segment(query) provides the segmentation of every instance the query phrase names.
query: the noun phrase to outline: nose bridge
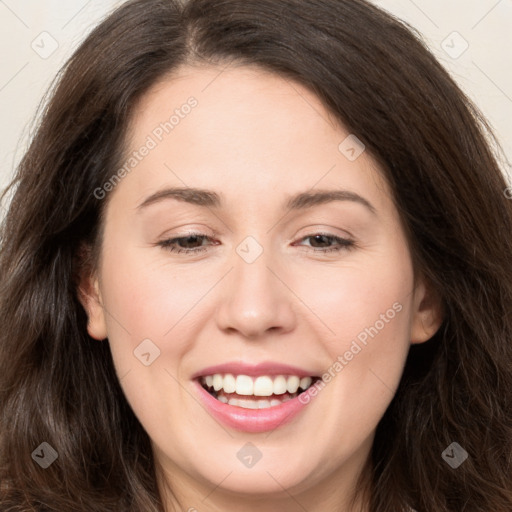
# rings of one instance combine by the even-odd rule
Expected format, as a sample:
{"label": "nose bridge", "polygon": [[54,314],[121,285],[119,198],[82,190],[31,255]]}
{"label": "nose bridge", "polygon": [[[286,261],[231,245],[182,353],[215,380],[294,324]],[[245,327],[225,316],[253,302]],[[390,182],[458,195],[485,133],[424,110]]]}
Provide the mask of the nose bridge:
{"label": "nose bridge", "polygon": [[234,261],[235,268],[233,277],[236,294],[242,294],[240,298],[246,295],[250,297],[255,295],[261,292],[272,295],[277,291],[271,277],[275,278],[269,270],[276,261],[276,257],[272,254],[269,242],[266,240],[261,243],[253,236],[248,236],[236,247]]}
{"label": "nose bridge", "polygon": [[291,301],[291,294],[286,292],[286,287],[275,274],[279,272],[279,264],[277,256],[273,254],[269,242],[265,246],[257,240],[255,236],[247,236],[236,248],[233,257],[233,267],[226,295],[221,305],[218,317],[219,327],[226,329],[233,329],[248,337],[258,336],[269,330],[290,330],[294,320]]}

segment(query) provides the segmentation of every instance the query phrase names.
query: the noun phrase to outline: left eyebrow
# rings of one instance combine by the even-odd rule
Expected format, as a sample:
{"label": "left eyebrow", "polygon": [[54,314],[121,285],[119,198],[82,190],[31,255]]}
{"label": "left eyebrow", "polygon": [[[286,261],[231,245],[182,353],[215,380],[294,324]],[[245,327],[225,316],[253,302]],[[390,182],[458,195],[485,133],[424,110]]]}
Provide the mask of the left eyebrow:
{"label": "left eyebrow", "polygon": [[[350,201],[358,203],[367,208],[373,215],[377,215],[375,207],[365,198],[354,192],[346,190],[326,190],[308,191],[296,194],[288,197],[283,207],[289,210],[301,210],[336,201]],[[198,206],[212,208],[220,208],[222,204],[221,196],[212,190],[186,187],[188,188],[167,188],[156,192],[145,199],[136,209],[139,211],[153,204],[166,199],[174,199]]]}
{"label": "left eyebrow", "polygon": [[335,201],[352,201],[360,204],[367,208],[373,215],[377,215],[376,209],[368,200],[356,193],[348,190],[338,189],[340,190],[324,190],[308,191],[289,197],[286,206],[288,209],[293,210],[305,209]]}

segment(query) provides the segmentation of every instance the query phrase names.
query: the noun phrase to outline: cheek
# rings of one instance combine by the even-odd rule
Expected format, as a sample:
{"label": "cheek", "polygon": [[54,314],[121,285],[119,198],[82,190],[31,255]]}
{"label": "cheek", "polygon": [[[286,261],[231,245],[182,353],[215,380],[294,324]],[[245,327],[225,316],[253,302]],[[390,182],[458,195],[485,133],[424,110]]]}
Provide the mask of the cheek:
{"label": "cheek", "polygon": [[335,416],[342,416],[346,410],[354,411],[361,421],[356,423],[360,428],[363,423],[370,425],[375,424],[391,401],[401,376],[410,344],[410,329],[412,290],[412,268],[408,254],[401,245],[397,244],[378,254],[374,253],[369,257],[337,269],[322,267],[315,270],[314,276],[296,281],[298,293],[314,314],[311,318],[318,326],[317,335],[329,362],[323,375],[323,379],[335,403],[340,404],[339,409],[335,404],[327,414],[333,414],[332,425],[339,421]]}
{"label": "cheek", "polygon": [[345,286],[332,296],[332,308],[323,308],[324,318],[337,334],[323,337],[323,349],[328,361],[318,388],[315,401],[321,422],[322,435],[326,439],[337,440],[335,445],[327,445],[324,455],[332,461],[328,467],[334,471],[336,465],[351,453],[355,446],[362,446],[370,438],[393,398],[400,381],[409,348],[409,320],[411,312],[410,300],[403,300],[405,287],[396,284],[392,287],[383,287],[368,279],[367,284],[371,292],[366,292],[364,288]]}
{"label": "cheek", "polygon": [[143,259],[145,251],[136,249],[124,251],[103,260],[103,291],[109,342],[114,364],[122,389],[132,409],[149,432],[170,420],[165,415],[166,408],[160,405],[169,403],[170,397],[179,397],[182,390],[178,382],[180,375],[180,362],[191,347],[195,336],[191,329],[194,316],[193,305],[207,292],[209,284],[191,280],[191,273],[183,270],[179,273],[162,263],[156,264]]}
{"label": "cheek", "polygon": [[411,298],[412,280],[412,269],[408,265],[408,259],[402,260],[395,254],[377,256],[345,265],[340,265],[335,268],[319,265],[310,272],[295,272],[294,283],[294,291],[307,307],[303,309],[304,315],[311,317],[311,324],[318,326],[317,333],[330,354],[335,355],[348,351],[353,340],[359,340],[362,344],[370,339],[387,338],[386,346],[407,342],[407,330],[409,326],[409,312],[405,310]]}
{"label": "cheek", "polygon": [[103,282],[105,305],[114,318],[107,319],[113,333],[119,333],[121,323],[125,336],[127,330],[134,341],[145,338],[150,338],[162,341],[172,335],[173,328],[181,329],[183,323],[187,324],[187,317],[194,305],[211,287],[211,277],[202,279],[192,267],[167,265],[164,259],[159,258],[157,262],[149,260],[147,256],[148,249],[125,251],[117,257],[105,260],[103,270]]}
{"label": "cheek", "polygon": [[128,250],[104,259],[102,274],[102,289],[109,343],[116,371],[126,395],[135,410],[144,412],[145,402],[139,402],[137,397],[154,396],[156,390],[165,389],[169,392],[177,392],[173,388],[174,382],[168,374],[178,375],[179,363],[186,351],[190,349],[189,342],[192,337],[183,336],[184,329],[191,328],[190,324],[193,314],[187,313],[197,301],[200,290],[188,279],[190,286],[184,286],[182,281],[167,268],[144,261],[142,250]]}

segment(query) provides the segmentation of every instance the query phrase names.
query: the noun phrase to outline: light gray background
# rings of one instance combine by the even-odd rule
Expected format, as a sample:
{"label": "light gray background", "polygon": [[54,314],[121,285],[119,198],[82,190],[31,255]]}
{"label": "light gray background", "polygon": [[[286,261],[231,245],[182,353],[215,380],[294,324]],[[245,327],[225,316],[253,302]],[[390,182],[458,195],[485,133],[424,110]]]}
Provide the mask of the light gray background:
{"label": "light gray background", "polygon": [[[0,0],[0,40],[2,47],[0,64],[0,106],[2,114],[0,125],[0,189],[4,188],[12,176],[13,170],[25,150],[32,131],[32,123],[35,111],[44,93],[61,66],[81,41],[100,20],[125,0]],[[419,30],[437,57],[463,89],[484,113],[493,127],[504,150],[502,165],[503,171],[512,185],[512,58],[512,0],[373,0],[375,4],[393,13]]]}

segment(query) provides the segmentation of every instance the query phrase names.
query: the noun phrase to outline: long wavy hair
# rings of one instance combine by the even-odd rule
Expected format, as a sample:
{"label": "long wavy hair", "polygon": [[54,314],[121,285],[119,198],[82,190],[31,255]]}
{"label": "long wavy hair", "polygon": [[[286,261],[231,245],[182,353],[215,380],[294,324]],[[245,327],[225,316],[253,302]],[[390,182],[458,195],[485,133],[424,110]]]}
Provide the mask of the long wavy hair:
{"label": "long wavy hair", "polygon": [[[343,125],[360,139],[382,170],[405,228],[415,271],[425,276],[442,299],[445,320],[429,342],[411,347],[399,388],[377,429],[363,487],[369,489],[370,512],[404,512],[411,506],[419,512],[511,512],[512,500],[512,203],[503,191],[508,187],[490,141],[496,139],[485,119],[428,50],[420,35],[410,26],[363,0],[130,0],[112,13],[89,34],[60,72],[39,112],[33,137],[9,187],[10,200],[0,233],[0,507],[2,511],[162,512],[164,508],[156,481],[157,472],[148,436],[130,408],[118,382],[108,344],[97,342],[87,335],[87,316],[77,294],[78,275],[95,267],[101,246],[101,228],[108,197],[100,202],[93,192],[108,180],[125,159],[127,129],[136,103],[148,89],[184,64],[205,63],[223,66],[233,63],[259,66],[308,87]],[[455,441],[468,453],[468,459],[455,470],[443,460],[442,452]],[[44,470],[31,455],[44,441],[56,450],[59,458]]]}

